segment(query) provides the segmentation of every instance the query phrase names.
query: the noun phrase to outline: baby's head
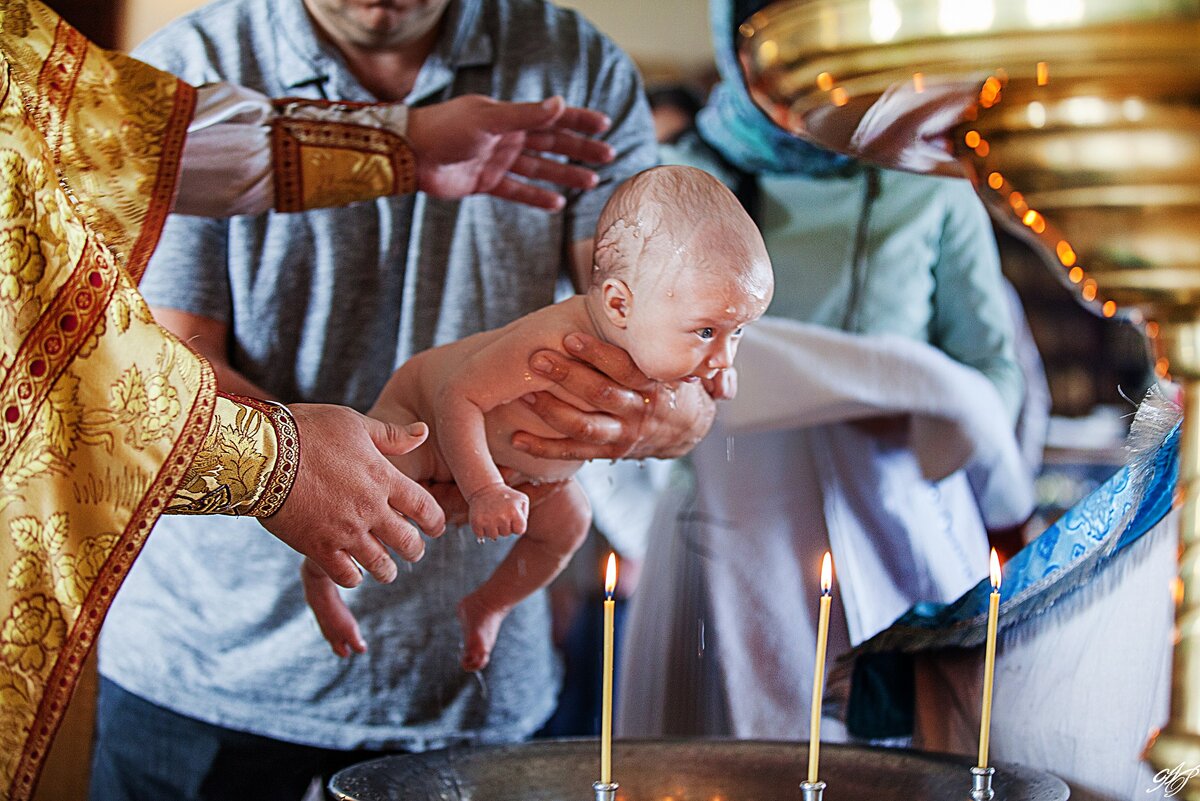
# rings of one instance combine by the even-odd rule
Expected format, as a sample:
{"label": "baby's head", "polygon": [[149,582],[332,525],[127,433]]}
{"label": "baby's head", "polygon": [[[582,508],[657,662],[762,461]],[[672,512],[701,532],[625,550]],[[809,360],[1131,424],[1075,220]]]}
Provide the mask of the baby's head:
{"label": "baby's head", "polygon": [[732,192],[707,172],[686,166],[664,166],[643,171],[618,186],[602,211],[596,230],[592,279],[587,298],[592,315],[605,337],[626,350],[648,378],[663,381],[708,379],[731,364],[744,326],[764,314],[773,292],[773,274],[760,232]]}

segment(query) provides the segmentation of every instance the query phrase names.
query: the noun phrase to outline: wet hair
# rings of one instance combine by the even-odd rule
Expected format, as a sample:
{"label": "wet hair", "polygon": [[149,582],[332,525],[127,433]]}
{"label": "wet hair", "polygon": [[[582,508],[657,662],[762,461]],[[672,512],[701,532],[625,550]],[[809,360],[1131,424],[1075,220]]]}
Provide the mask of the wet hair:
{"label": "wet hair", "polygon": [[734,194],[711,174],[693,167],[669,165],[647,169],[626,180],[612,194],[600,214],[596,227],[592,286],[598,286],[609,278],[625,278],[648,251],[664,248],[679,248],[699,237],[715,246],[754,248],[748,241],[758,240],[755,226]]}

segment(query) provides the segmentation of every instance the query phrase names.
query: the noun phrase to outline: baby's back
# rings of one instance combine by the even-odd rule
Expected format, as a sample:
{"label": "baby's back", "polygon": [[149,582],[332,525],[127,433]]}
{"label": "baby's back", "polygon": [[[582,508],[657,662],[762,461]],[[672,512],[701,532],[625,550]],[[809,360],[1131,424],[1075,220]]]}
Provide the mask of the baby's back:
{"label": "baby's back", "polygon": [[[547,348],[562,351],[562,337],[577,330],[592,333],[589,322],[581,321],[573,298],[526,316],[503,328],[483,332],[416,354],[396,371],[380,399],[404,408],[398,422],[424,421],[430,426],[429,440],[412,454],[420,463],[400,465],[411,478],[439,481],[453,480],[439,446],[437,417],[439,396],[464,380],[464,367],[478,352],[504,338],[498,358],[483,366],[482,371],[466,377],[473,381],[498,382],[501,396],[512,398],[484,410],[484,421],[489,449],[496,466],[514,470],[521,475],[514,483],[560,481],[574,474],[582,462],[540,459],[512,447],[512,435],[519,430],[544,438],[560,438],[565,435],[549,426],[520,399],[529,392],[548,391],[565,398],[558,385],[532,372],[528,365],[530,355],[538,349]],[[387,419],[396,420],[394,410]],[[579,399],[567,399],[576,406]]]}

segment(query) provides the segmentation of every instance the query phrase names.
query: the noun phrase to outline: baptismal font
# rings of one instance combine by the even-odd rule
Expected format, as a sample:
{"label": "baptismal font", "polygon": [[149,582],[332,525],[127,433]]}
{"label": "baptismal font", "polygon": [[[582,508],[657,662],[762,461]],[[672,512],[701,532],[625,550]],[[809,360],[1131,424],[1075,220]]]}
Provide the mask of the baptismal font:
{"label": "baptismal font", "polygon": [[[740,55],[755,102],[778,124],[811,142],[901,169],[971,177],[994,218],[1032,244],[1084,303],[1106,317],[1121,315],[1141,324],[1161,348],[1156,370],[1182,384],[1185,410],[1178,485],[1184,499],[1170,719],[1148,748],[1148,759],[1160,770],[1200,765],[1200,514],[1196,496],[1200,465],[1200,59],[1200,2],[1180,0],[787,0],[766,7],[740,26]],[[1186,799],[1200,799],[1200,784],[1193,782],[1182,788]]]}

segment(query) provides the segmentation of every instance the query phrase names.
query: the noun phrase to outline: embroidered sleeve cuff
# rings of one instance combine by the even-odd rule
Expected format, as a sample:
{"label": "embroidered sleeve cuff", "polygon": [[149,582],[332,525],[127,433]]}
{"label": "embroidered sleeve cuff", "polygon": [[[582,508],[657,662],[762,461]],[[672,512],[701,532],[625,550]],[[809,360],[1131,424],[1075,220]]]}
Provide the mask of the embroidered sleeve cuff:
{"label": "embroidered sleeve cuff", "polygon": [[402,103],[364,104],[292,99],[274,100],[252,89],[227,83],[201,85],[196,92],[196,110],[185,141],[174,209],[177,213],[217,217],[263,213],[274,207],[282,211],[297,211],[416,191],[415,160],[406,137],[408,110]]}
{"label": "embroidered sleeve cuff", "polygon": [[352,203],[390,195],[407,194],[416,191],[416,164],[412,149],[404,134],[407,123],[407,108],[401,104],[374,105],[286,99],[274,102],[279,115],[271,120],[271,144],[275,194],[274,205],[278,211],[291,212]]}
{"label": "embroidered sleeve cuff", "polygon": [[213,419],[201,450],[181,482],[179,490],[166,509],[167,514],[223,514],[268,517],[280,508],[293,485],[299,466],[299,440],[295,423],[289,410],[281,404],[234,396],[219,394]]}

